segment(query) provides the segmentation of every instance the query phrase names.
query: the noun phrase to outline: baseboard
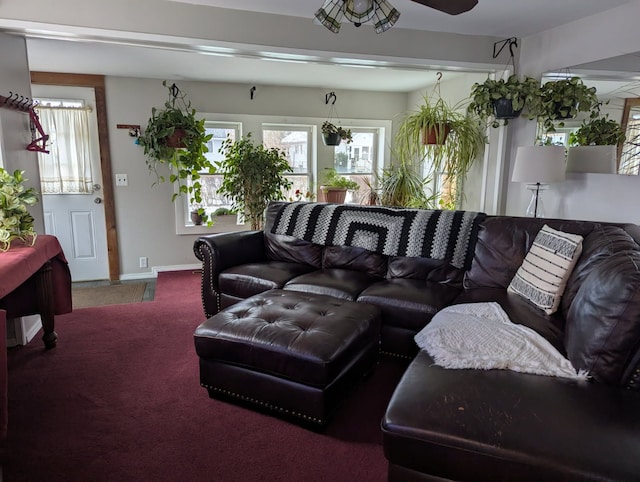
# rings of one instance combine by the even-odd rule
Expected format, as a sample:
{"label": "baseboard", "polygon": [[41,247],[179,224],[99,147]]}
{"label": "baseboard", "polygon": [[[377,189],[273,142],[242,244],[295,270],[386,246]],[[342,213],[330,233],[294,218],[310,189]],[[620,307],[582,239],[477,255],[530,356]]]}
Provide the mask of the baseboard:
{"label": "baseboard", "polygon": [[201,262],[196,264],[177,265],[161,266],[152,267],[152,270],[149,272],[128,274],[124,274],[120,275],[119,279],[124,281],[125,280],[136,280],[143,279],[156,278],[159,272],[170,271],[200,270],[202,266]]}
{"label": "baseboard", "polygon": [[6,347],[23,346],[29,343],[37,334],[42,327],[40,315],[31,315],[7,320],[7,336]]}

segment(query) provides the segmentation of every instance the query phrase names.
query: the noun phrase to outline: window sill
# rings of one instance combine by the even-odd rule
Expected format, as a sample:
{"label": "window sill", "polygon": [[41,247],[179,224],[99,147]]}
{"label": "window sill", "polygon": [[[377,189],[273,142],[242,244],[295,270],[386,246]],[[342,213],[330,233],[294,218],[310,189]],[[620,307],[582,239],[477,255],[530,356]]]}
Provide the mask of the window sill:
{"label": "window sill", "polygon": [[214,234],[228,232],[246,231],[250,230],[250,224],[237,224],[237,215],[226,215],[224,216],[217,216],[213,225],[212,226],[202,225],[193,225],[177,226],[177,235],[201,235]]}

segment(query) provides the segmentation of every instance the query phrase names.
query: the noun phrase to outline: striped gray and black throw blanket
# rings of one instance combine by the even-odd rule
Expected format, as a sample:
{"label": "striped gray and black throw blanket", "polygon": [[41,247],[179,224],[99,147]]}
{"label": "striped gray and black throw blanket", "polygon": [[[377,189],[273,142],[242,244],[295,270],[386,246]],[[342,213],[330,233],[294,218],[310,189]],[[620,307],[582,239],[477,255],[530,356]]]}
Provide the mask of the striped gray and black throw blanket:
{"label": "striped gray and black throw blanket", "polygon": [[483,213],[464,211],[406,209],[384,207],[295,202],[284,205],[277,214],[271,229],[272,234],[286,235],[327,246],[348,246],[359,247],[385,255],[411,257],[424,257],[449,260],[450,264],[458,268],[467,268],[472,258],[473,243],[479,222],[487,215]]}

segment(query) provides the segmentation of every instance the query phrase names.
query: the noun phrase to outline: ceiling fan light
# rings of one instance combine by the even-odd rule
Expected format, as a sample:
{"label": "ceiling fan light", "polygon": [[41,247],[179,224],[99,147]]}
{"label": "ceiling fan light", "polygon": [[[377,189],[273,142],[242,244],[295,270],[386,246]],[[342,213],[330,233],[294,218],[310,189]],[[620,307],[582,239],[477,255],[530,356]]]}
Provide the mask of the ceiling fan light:
{"label": "ceiling fan light", "polygon": [[346,0],[344,3],[344,17],[351,22],[360,24],[368,21],[372,19],[377,8],[377,2],[373,0]]}
{"label": "ceiling fan light", "polygon": [[376,2],[374,29],[377,34],[385,32],[395,24],[399,18],[400,12],[396,9],[386,0],[381,0]]}
{"label": "ceiling fan light", "polygon": [[343,4],[345,0],[326,0],[322,7],[315,12],[315,20],[322,25],[334,33],[338,33],[340,29],[342,19],[344,18]]}

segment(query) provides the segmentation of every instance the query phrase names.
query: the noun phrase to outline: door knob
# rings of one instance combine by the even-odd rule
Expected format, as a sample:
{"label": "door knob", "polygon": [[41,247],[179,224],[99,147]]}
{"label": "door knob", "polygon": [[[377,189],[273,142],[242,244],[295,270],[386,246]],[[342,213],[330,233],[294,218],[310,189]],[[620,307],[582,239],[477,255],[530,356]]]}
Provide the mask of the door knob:
{"label": "door knob", "polygon": [[101,199],[103,198],[97,197],[94,199],[94,203],[98,204],[102,204],[103,200]]}
{"label": "door knob", "polygon": [[94,191],[98,191],[101,190],[101,185],[99,184],[93,184],[93,186],[92,187]]}

